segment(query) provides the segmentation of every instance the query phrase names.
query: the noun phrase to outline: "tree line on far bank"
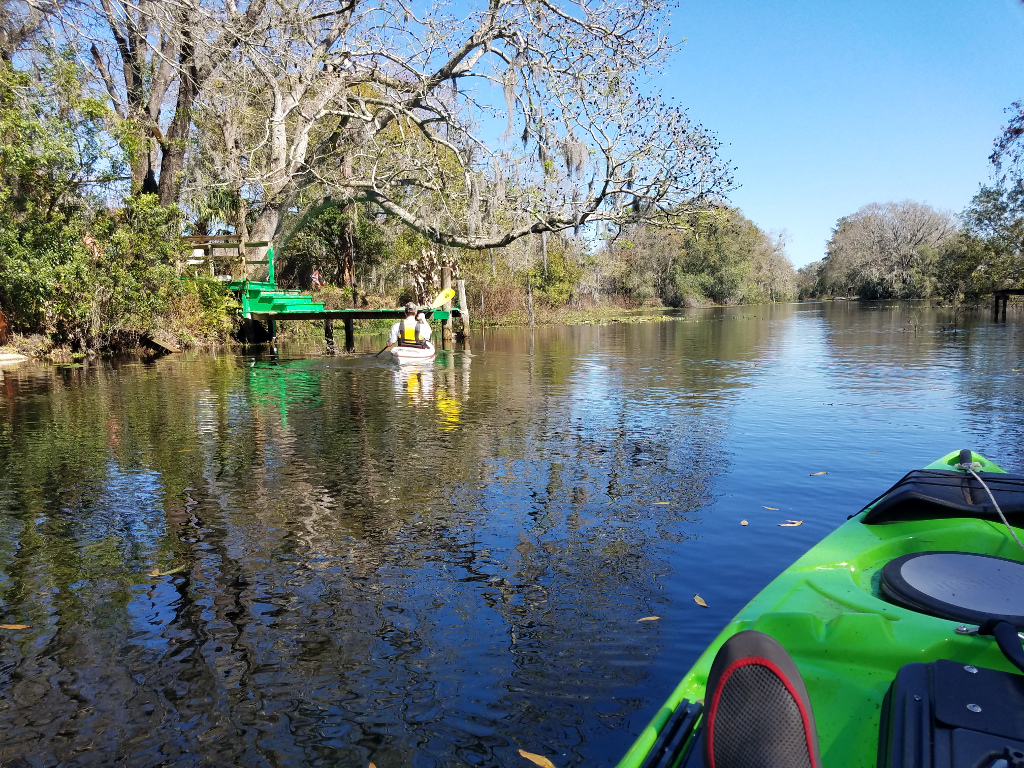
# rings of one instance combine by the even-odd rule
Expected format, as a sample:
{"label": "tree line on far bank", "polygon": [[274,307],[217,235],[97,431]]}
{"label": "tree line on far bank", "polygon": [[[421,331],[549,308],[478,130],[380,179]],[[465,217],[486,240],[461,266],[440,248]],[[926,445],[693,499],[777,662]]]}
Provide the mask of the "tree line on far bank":
{"label": "tree line on far bank", "polygon": [[[0,305],[12,331],[76,351],[129,347],[146,334],[166,332],[188,345],[227,340],[236,306],[220,281],[189,264],[180,236],[230,233],[274,244],[280,284],[309,289],[314,269],[329,282],[328,305],[394,306],[408,296],[410,264],[426,252],[455,265],[467,281],[473,306],[483,299],[489,318],[523,316],[527,292],[544,309],[773,301],[794,296],[794,275],[779,238],[767,234],[724,202],[733,178],[712,133],[648,88],[648,75],[679,46],[659,30],[667,22],[672,0],[534,2],[504,0],[453,9],[440,0],[411,15],[402,3],[322,0],[253,0],[242,7],[228,0],[117,0],[0,0]],[[497,125],[505,135],[483,139]]]}
{"label": "tree line on far bank", "polygon": [[[343,307],[351,301],[353,288],[360,299],[376,305],[395,305],[413,297],[407,279],[409,263],[428,250],[441,260],[457,265],[459,277],[465,278],[470,308],[483,306],[489,322],[524,321],[529,291],[536,306],[555,319],[565,310],[659,306],[676,307],[734,303],[763,303],[796,298],[796,274],[785,252],[783,238],[764,232],[737,209],[722,204],[687,216],[683,227],[666,229],[646,224],[627,225],[613,231],[544,233],[520,239],[506,247],[481,250],[441,249],[421,235],[367,207],[325,210],[284,247],[283,281],[303,288],[314,269],[331,285],[317,293]],[[351,264],[336,243],[350,232],[355,233]]]}
{"label": "tree line on far bank", "polygon": [[[732,268],[706,281],[686,280],[692,265],[674,262],[671,285],[631,273],[642,232],[651,227],[685,228],[688,218],[700,214],[725,233],[733,216],[721,203],[732,187],[732,168],[719,154],[719,142],[699,122],[651,88],[651,77],[682,45],[667,32],[672,0],[594,0],[426,2],[412,12],[401,0],[254,0],[241,4],[226,0],[0,0],[0,304],[12,328],[81,350],[124,345],[143,333],[163,329],[189,342],[223,337],[231,302],[216,282],[190,269],[179,236],[233,232],[246,241],[273,241],[283,281],[307,288],[307,269],[320,268],[349,293],[398,292],[404,266],[427,248],[490,276],[496,299],[525,284],[551,303],[578,303],[613,295],[629,302],[657,300],[664,288],[680,301],[740,290]],[[698,249],[715,268],[734,257],[700,241]]]}
{"label": "tree line on far bank", "polygon": [[1024,286],[1024,102],[1017,102],[1009,108],[1012,118],[997,139],[990,160],[993,170],[992,180],[976,194],[967,208],[958,215],[910,201],[871,204],[839,220],[827,245],[825,258],[800,269],[796,278],[801,298],[856,297],[867,299],[914,299],[937,298],[952,304],[975,303],[994,290]]}

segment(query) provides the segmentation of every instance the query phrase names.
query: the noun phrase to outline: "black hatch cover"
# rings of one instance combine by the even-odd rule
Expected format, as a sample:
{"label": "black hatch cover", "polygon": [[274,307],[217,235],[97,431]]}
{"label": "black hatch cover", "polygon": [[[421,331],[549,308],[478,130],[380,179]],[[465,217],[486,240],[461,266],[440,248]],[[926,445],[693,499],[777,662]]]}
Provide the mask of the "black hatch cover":
{"label": "black hatch cover", "polygon": [[897,604],[929,615],[970,624],[979,624],[992,619],[1004,619],[1020,630],[1024,629],[1024,563],[988,555],[949,551],[914,553],[897,558],[884,565],[881,574],[881,588],[884,595]]}

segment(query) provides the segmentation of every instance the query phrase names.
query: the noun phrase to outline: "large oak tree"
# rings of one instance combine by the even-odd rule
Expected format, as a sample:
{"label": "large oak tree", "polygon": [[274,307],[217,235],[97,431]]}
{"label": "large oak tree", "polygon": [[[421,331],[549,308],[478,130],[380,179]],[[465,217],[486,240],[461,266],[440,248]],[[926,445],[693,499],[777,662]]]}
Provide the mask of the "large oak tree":
{"label": "large oak tree", "polygon": [[676,49],[668,33],[668,2],[661,0],[494,0],[486,3],[417,5],[395,0],[284,0],[274,4],[253,0],[243,9],[232,0],[93,0],[110,34],[95,44],[92,61],[119,114],[157,142],[155,153],[135,155],[133,182],[158,164],[160,197],[165,204],[178,199],[178,184],[185,179],[191,199],[218,186],[239,198],[233,222],[242,229],[252,220],[252,238],[279,237],[290,216],[329,198],[343,205],[366,200],[441,244],[472,248],[499,247],[530,233],[578,228],[597,221],[614,227],[642,220],[673,226],[681,213],[720,198],[731,185],[730,170],[719,158],[717,141],[681,109],[667,104],[650,81]]}
{"label": "large oak tree", "polygon": [[827,246],[828,254],[821,264],[820,279],[825,292],[845,294],[851,290],[865,298],[917,298],[930,295],[935,260],[942,245],[956,234],[957,220],[949,213],[935,209],[928,205],[907,200],[900,202],[872,203],[839,220]]}

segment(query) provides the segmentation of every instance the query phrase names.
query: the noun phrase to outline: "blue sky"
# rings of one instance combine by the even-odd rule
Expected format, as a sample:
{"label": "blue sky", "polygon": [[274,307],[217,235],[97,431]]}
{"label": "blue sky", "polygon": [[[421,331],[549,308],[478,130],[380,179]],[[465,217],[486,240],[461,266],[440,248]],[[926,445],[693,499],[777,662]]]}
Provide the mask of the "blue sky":
{"label": "blue sky", "polygon": [[797,267],[821,258],[835,221],[869,203],[910,199],[959,213],[989,176],[988,155],[1011,102],[1024,97],[1024,1],[1020,0],[866,0],[861,2],[716,0],[682,3],[673,16],[673,34],[688,39],[657,84],[725,143],[722,152],[736,167],[737,188],[730,200],[763,229],[787,234],[787,254]]}

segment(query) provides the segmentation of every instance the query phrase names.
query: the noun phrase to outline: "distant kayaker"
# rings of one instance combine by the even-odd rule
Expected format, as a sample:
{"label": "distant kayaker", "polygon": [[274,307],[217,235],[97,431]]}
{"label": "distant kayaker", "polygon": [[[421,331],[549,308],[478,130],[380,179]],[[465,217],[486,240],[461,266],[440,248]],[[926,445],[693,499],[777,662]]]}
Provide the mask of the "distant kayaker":
{"label": "distant kayaker", "polygon": [[405,347],[411,347],[428,348],[431,334],[431,328],[425,320],[425,315],[421,313],[417,314],[417,304],[410,302],[404,306],[405,317],[393,325],[390,332],[387,349],[396,344]]}

